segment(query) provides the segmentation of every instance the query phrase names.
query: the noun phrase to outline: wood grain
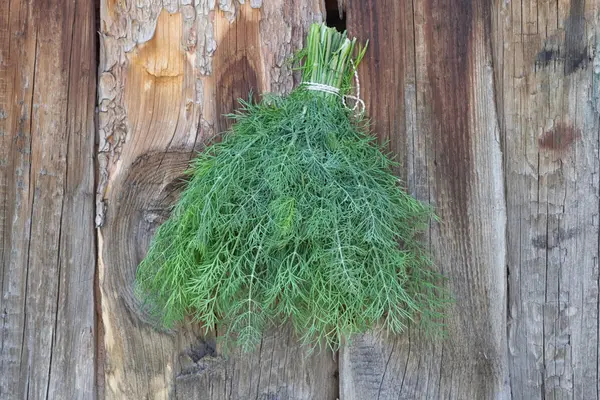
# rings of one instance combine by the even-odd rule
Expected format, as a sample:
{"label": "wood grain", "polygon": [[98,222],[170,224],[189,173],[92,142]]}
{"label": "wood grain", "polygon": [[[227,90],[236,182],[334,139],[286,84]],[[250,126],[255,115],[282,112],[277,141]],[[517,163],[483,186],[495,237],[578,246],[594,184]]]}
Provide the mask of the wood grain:
{"label": "wood grain", "polygon": [[235,353],[226,358],[212,355],[197,358],[189,350],[184,358],[180,358],[185,364],[177,378],[177,399],[194,399],[209,400],[232,399],[248,400],[253,399],[276,399],[281,400],[304,399],[315,399],[334,400],[338,398],[337,362],[332,353],[328,351],[308,355],[305,349],[298,346],[291,329],[285,328],[265,335],[258,350],[251,354]]}
{"label": "wood grain", "polygon": [[0,398],[35,398],[91,399],[95,397],[95,354],[94,291],[95,252],[93,224],[95,70],[94,5],[92,0],[50,1],[31,1],[10,0],[0,3],[0,251],[1,285],[0,308],[2,315],[0,331]]}
{"label": "wood grain", "polygon": [[[212,334],[203,336],[198,325],[186,324],[173,331],[158,330],[131,291],[134,274],[157,226],[165,220],[181,189],[183,172],[195,151],[231,124],[221,116],[235,108],[237,97],[247,97],[248,91],[287,93],[299,82],[286,60],[301,45],[309,23],[323,19],[321,0],[285,1],[186,0],[100,1],[100,29],[96,29],[93,0],[4,0],[0,6],[0,398],[115,399],[442,399],[598,399],[599,363],[599,244],[600,64],[600,2],[579,0],[342,0],[350,33],[371,44],[359,76],[376,134],[402,162],[397,172],[413,195],[435,206],[443,222],[432,225],[427,237],[439,267],[456,299],[447,319],[449,337],[443,341],[427,338],[417,327],[396,338],[372,333],[353,339],[338,356],[327,352],[307,356],[287,328],[266,335],[256,353],[223,355]],[[94,113],[97,63],[99,68],[97,84],[97,150],[94,146]],[[95,35],[100,30],[100,59],[96,60]],[[97,270],[100,290],[94,305],[94,278]]]}
{"label": "wood grain", "polygon": [[220,1],[217,8],[211,1],[197,1],[195,5],[149,1],[141,7],[128,7],[119,2],[101,1],[101,48],[99,90],[99,183],[97,187],[97,214],[102,313],[105,393],[107,398],[288,399],[335,399],[337,394],[336,361],[330,351],[306,357],[288,330],[279,331],[265,336],[259,349],[253,354],[234,354],[224,357],[213,336],[203,337],[197,325],[186,324],[171,332],[159,331],[144,313],[131,290],[136,267],[143,257],[155,229],[165,219],[181,188],[180,178],[195,149],[200,151],[208,139],[230,126],[221,114],[230,113],[237,105],[237,98],[267,91],[288,93],[298,80],[286,61],[301,44],[310,22],[321,19],[320,2],[304,1],[292,6],[281,1],[262,2],[254,1],[242,6],[235,1]]}
{"label": "wood grain", "polygon": [[508,242],[508,345],[512,392],[515,399],[598,399],[598,304],[599,300],[598,249],[599,172],[598,75],[598,34],[600,5],[597,1],[562,0],[557,2],[497,2],[495,12],[496,74],[507,190]]}
{"label": "wood grain", "polygon": [[364,335],[342,349],[340,357],[340,395],[342,399],[440,399],[509,399],[511,395],[509,386],[505,323],[506,319],[506,297],[505,209],[500,138],[495,106],[491,38],[491,9],[487,1],[349,1],[347,11],[349,31],[362,39],[371,38],[371,45],[360,73],[370,116],[376,121],[375,128],[392,138],[392,149],[404,160],[402,176],[407,176],[409,190],[421,199],[434,205],[443,222],[430,228],[431,247],[439,270],[449,278],[449,287],[456,300],[447,319],[449,337],[443,341],[432,341],[416,329],[396,338],[370,334]]}

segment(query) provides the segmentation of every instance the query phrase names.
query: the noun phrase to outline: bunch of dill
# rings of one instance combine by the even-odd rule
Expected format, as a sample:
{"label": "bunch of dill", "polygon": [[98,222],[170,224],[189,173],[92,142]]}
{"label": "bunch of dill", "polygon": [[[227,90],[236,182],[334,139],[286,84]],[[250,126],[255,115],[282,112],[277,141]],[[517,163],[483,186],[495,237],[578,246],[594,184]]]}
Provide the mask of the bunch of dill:
{"label": "bunch of dill", "polygon": [[189,171],[189,181],[169,219],[158,228],[150,248],[137,273],[137,291],[168,327],[190,314],[207,328],[220,327],[227,337],[248,351],[257,346],[265,329],[290,321],[303,343],[313,346],[325,342],[335,350],[343,339],[378,325],[394,333],[401,332],[414,317],[438,321],[444,300],[439,293],[439,276],[430,269],[430,258],[417,237],[428,226],[433,210],[404,192],[390,169],[394,164],[369,133],[364,119],[352,117],[339,97],[351,89],[354,70],[365,53],[345,34],[315,23],[311,28],[305,49],[299,53],[305,83],[326,85],[340,90],[339,95],[301,85],[286,97],[265,95],[259,103],[242,102],[231,131],[195,159]]}

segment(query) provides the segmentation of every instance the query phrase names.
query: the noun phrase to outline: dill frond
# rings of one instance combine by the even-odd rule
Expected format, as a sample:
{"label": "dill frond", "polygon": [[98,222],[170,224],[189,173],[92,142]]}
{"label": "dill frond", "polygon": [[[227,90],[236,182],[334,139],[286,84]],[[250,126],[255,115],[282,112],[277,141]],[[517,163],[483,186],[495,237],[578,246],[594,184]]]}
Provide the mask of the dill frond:
{"label": "dill frond", "polygon": [[[343,339],[367,330],[379,323],[392,334],[402,332],[410,322],[418,318],[434,323],[440,322],[446,297],[439,285],[441,277],[431,269],[431,260],[425,247],[418,239],[433,217],[432,209],[405,193],[392,171],[394,163],[377,143],[363,120],[352,118],[337,96],[305,89],[301,86],[286,97],[268,95],[257,103],[241,102],[241,109],[233,115],[235,123],[221,142],[211,145],[193,161],[189,173],[189,181],[169,219],[158,228],[148,253],[137,270],[137,292],[168,327],[190,315],[207,327],[222,326],[226,337],[249,351],[260,342],[263,331],[290,321],[302,343],[314,348],[324,341],[335,350]],[[305,50],[299,56],[303,63],[303,80],[335,86],[344,92],[352,87],[353,68],[361,61],[364,49],[355,56],[355,41],[323,25],[312,25]]]}

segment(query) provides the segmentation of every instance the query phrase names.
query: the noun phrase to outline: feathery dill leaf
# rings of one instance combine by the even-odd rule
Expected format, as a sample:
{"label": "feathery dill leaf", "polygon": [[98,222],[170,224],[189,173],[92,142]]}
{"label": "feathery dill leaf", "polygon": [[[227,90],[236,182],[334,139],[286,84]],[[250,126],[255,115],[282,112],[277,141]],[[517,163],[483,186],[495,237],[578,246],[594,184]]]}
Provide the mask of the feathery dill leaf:
{"label": "feathery dill leaf", "polygon": [[[248,351],[257,346],[265,330],[289,321],[304,344],[315,347],[324,341],[335,350],[343,339],[367,330],[379,323],[390,332],[399,333],[417,317],[435,324],[441,317],[445,299],[439,286],[440,276],[432,271],[430,257],[418,238],[433,216],[432,209],[404,192],[392,170],[393,162],[369,133],[364,120],[352,118],[337,96],[300,87],[285,97],[268,95],[258,103],[241,102],[241,109],[231,116],[236,122],[221,142],[211,145],[193,161],[189,173],[189,181],[170,217],[157,231],[147,254],[137,270],[137,291],[167,327],[191,315],[207,327],[222,326],[228,337]],[[343,93],[351,88],[354,69],[364,54],[364,48],[354,57],[356,42],[330,28],[316,24],[311,27],[306,48],[298,55],[303,61],[303,80],[339,87]]]}

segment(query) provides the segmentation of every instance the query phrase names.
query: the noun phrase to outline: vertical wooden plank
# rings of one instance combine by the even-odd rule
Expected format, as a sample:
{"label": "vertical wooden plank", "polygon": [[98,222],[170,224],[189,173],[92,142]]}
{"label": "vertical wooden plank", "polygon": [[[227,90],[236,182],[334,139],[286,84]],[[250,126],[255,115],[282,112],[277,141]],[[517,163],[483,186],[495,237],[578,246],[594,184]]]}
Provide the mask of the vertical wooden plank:
{"label": "vertical wooden plank", "polygon": [[95,261],[93,221],[95,65],[94,3],[90,0],[50,1],[30,1],[11,0],[0,3],[0,259],[2,295],[0,301],[2,315],[0,333],[0,398],[40,398],[90,399],[95,397],[95,371],[94,279]]}
{"label": "vertical wooden plank", "polygon": [[[440,399],[510,399],[506,351],[506,298],[505,209],[499,129],[497,123],[492,65],[491,28],[491,6],[488,1],[436,0],[418,1],[348,0],[348,25],[352,34],[372,40],[361,74],[361,81],[370,82],[388,68],[400,71],[403,78],[381,80],[364,91],[377,130],[395,129],[388,133],[398,145],[393,150],[406,160],[409,189],[420,198],[435,205],[442,222],[430,228],[431,247],[440,271],[449,278],[449,288],[457,299],[447,318],[449,338],[442,342],[432,342],[416,329],[396,338],[366,334],[342,349],[340,357],[340,394],[342,399]],[[400,128],[389,124],[389,119],[404,115]],[[382,111],[393,105],[394,109]]]}
{"label": "vertical wooden plank", "polygon": [[306,29],[312,21],[321,19],[321,1],[305,1],[292,4],[282,1],[263,2],[255,0],[245,3],[228,0],[217,2],[207,0],[175,2],[153,1],[139,2],[134,6],[122,2],[103,0],[101,4],[101,50],[99,92],[99,183],[97,188],[99,251],[104,352],[105,390],[107,398],[247,399],[252,398],[308,399],[335,399],[337,393],[336,364],[332,354],[326,352],[308,357],[299,349],[290,332],[284,330],[265,336],[259,350],[252,354],[232,354],[226,359],[212,338],[204,338],[198,332],[198,327],[189,324],[171,332],[158,332],[141,309],[131,290],[136,268],[143,256],[155,229],[168,215],[169,208],[176,200],[183,171],[195,150],[200,150],[208,139],[227,128],[228,123],[221,115],[233,111],[238,97],[247,97],[250,89],[255,93],[269,92],[288,93],[298,81],[286,61],[302,43]]}
{"label": "vertical wooden plank", "polygon": [[[497,65],[497,88],[504,100],[500,111],[507,190],[509,292],[508,325],[509,360],[513,397],[517,399],[598,399],[598,240],[599,174],[598,76],[598,18],[600,7],[597,1],[560,0],[547,2],[538,0],[538,10],[546,10],[527,19],[513,18],[522,13],[523,4],[513,1],[496,2],[497,21],[495,47],[503,52],[503,61]],[[534,17],[543,28],[533,32],[526,28]]]}

